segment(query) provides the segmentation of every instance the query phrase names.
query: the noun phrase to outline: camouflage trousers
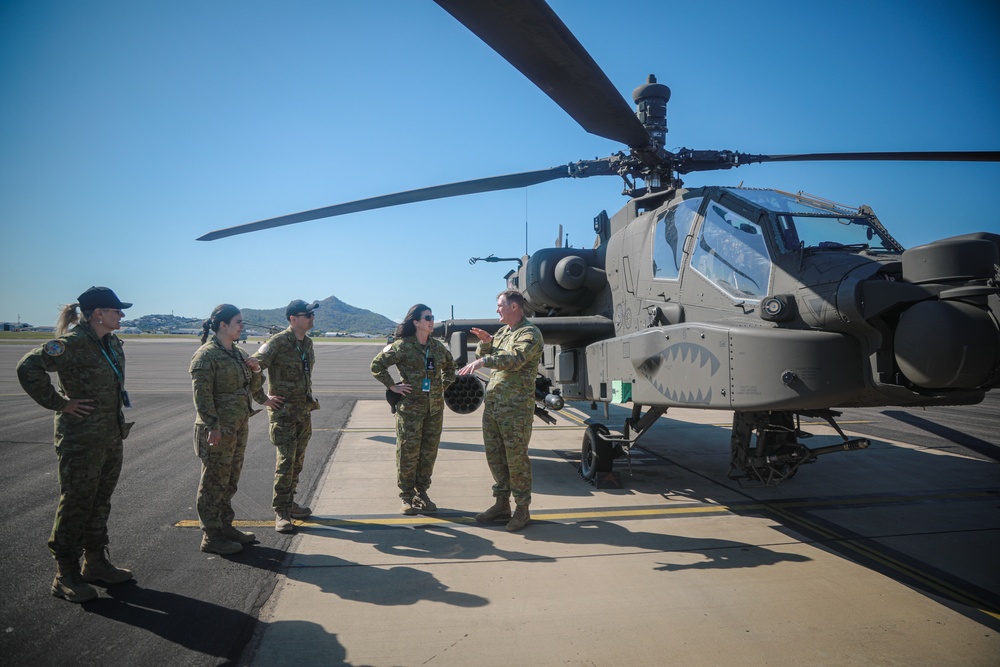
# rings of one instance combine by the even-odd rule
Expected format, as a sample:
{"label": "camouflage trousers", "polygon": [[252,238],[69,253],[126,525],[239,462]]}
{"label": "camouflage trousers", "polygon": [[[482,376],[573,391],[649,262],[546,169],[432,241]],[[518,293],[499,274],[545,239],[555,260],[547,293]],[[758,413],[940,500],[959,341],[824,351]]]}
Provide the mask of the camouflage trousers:
{"label": "camouflage trousers", "polygon": [[207,445],[208,430],[196,425],[196,437],[203,439],[199,444],[199,456],[202,462],[202,471],[197,497],[197,510],[202,529],[219,529],[232,524],[236,514],[232,507],[232,500],[237,492],[243,465],[249,430],[248,422],[244,421],[234,432],[222,434],[220,442],[212,446]]}
{"label": "camouflage trousers", "polygon": [[84,550],[102,550],[109,542],[107,525],[111,507],[111,498],[119,479],[123,462],[123,444],[121,438],[116,437],[108,442],[80,444],[64,439],[57,449],[60,498],[47,547],[56,559],[78,559]]}
{"label": "camouflage trousers", "polygon": [[493,495],[499,498],[507,498],[512,494],[516,504],[528,506],[531,502],[532,471],[528,451],[528,445],[531,437],[534,408],[533,402],[527,408],[491,405],[487,398],[483,419],[483,433],[486,457],[494,480]]}
{"label": "camouflage trousers", "polygon": [[270,423],[270,440],[276,448],[276,461],[274,477],[272,506],[276,513],[282,513],[292,505],[300,474],[303,468],[306,451],[312,432],[310,410],[286,410],[280,417]]}
{"label": "camouflage trousers", "polygon": [[429,488],[440,442],[443,425],[443,409],[438,411],[410,413],[397,412],[396,419],[397,447],[396,451],[397,481],[401,498],[412,498],[415,492],[425,491]]}

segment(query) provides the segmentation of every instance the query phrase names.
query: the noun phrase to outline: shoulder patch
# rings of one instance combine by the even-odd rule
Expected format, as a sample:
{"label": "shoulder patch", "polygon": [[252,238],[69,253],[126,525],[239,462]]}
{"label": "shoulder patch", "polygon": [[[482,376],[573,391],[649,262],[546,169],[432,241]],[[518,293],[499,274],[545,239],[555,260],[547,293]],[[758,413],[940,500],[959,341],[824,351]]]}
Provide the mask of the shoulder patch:
{"label": "shoulder patch", "polygon": [[43,349],[46,354],[50,356],[61,356],[65,351],[65,344],[59,340],[51,340],[44,345]]}
{"label": "shoulder patch", "polygon": [[383,348],[382,352],[385,353],[389,352],[392,348],[393,346],[392,344],[388,344]]}
{"label": "shoulder patch", "polygon": [[264,354],[268,351],[270,343],[266,342],[260,346],[257,351],[258,354]]}

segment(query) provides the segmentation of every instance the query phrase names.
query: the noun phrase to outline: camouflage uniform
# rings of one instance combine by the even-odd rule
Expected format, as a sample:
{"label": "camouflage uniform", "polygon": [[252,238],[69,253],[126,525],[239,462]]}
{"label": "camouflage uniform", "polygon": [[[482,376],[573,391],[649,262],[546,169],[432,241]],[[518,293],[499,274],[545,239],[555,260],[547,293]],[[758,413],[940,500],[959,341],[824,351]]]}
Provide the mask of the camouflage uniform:
{"label": "camouflage uniform", "polygon": [[[429,337],[427,345],[421,345],[415,336],[408,336],[394,342],[375,357],[371,364],[372,375],[388,388],[395,384],[387,368],[396,366],[404,383],[411,384],[412,390],[397,405],[396,419],[397,447],[396,455],[398,484],[401,498],[412,499],[415,493],[425,492],[429,488],[442,432],[444,403],[443,393],[455,380],[455,363],[450,352],[441,341]],[[430,380],[430,392],[421,391],[425,377]]]}
{"label": "camouflage uniform", "polygon": [[288,512],[292,507],[299,477],[303,467],[306,449],[312,433],[310,412],[319,408],[319,403],[312,396],[311,374],[315,364],[314,342],[307,335],[299,342],[291,326],[271,338],[252,355],[260,363],[262,370],[269,370],[267,394],[284,397],[282,408],[268,408],[271,442],[276,448],[276,461],[272,503],[274,511],[279,514]]}
{"label": "camouflage uniform", "polygon": [[[80,322],[68,333],[26,354],[16,366],[21,387],[42,407],[55,411],[54,436],[59,465],[60,499],[48,545],[50,551],[56,559],[79,559],[83,551],[102,551],[109,542],[107,524],[111,507],[110,500],[119,478],[123,462],[123,441],[133,424],[125,422],[123,410],[125,359],[121,341],[111,333],[100,339],[88,323]],[[94,399],[92,412],[83,418],[61,412],[70,399]],[[58,373],[59,391],[52,386],[49,372]]]}
{"label": "camouflage uniform", "polygon": [[[231,525],[236,515],[230,502],[236,493],[242,469],[249,431],[248,419],[259,411],[252,408],[251,397],[261,403],[268,399],[262,390],[261,378],[246,366],[247,355],[236,345],[228,351],[214,335],[193,356],[189,371],[192,377],[194,403],[197,413],[194,429],[194,444],[196,453],[202,461],[202,470],[197,499],[197,510],[202,528],[207,531],[220,529]],[[221,440],[211,447],[208,443],[208,434],[214,430],[221,430]]]}
{"label": "camouflage uniform", "polygon": [[483,428],[486,457],[495,481],[493,491],[494,497],[506,499],[512,492],[516,505],[530,506],[532,474],[528,450],[534,412],[534,384],[543,350],[543,340],[539,329],[524,318],[513,327],[502,326],[490,342],[480,342],[477,347],[476,358],[484,358],[484,367],[493,369],[487,389],[483,419]]}

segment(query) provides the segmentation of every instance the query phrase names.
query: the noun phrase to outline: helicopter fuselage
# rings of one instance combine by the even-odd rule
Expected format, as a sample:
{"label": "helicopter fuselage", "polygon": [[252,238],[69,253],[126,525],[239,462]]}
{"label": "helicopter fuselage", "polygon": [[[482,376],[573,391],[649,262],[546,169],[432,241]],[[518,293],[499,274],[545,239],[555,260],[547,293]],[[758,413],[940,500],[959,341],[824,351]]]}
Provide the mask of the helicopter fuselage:
{"label": "helicopter fuselage", "polygon": [[[771,191],[709,187],[632,201],[611,220],[604,240],[592,251],[568,248],[538,250],[509,281],[525,293],[548,345],[542,369],[568,399],[731,410],[808,410],[835,407],[962,404],[976,403],[1000,381],[1000,337],[996,265],[1000,236],[983,234],[943,241],[904,252],[867,208],[850,210],[808,197]],[[565,317],[577,322],[571,333],[561,322]],[[614,336],[608,337],[607,320],[613,323]]]}

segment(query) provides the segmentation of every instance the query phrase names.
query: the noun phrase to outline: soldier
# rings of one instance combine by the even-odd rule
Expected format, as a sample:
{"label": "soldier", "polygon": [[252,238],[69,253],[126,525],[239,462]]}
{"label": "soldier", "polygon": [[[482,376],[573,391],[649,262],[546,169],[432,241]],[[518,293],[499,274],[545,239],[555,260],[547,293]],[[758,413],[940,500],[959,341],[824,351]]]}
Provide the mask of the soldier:
{"label": "soldier", "polygon": [[194,401],[197,413],[194,431],[195,451],[203,463],[197,498],[197,511],[204,534],[200,546],[201,551],[225,555],[241,552],[243,544],[255,542],[255,534],[241,531],[232,525],[235,515],[231,502],[238,489],[249,432],[248,419],[259,411],[252,408],[251,398],[264,405],[276,405],[263,393],[259,364],[234,345],[241,335],[243,319],[238,308],[230,304],[221,304],[215,308],[210,318],[203,323],[202,345],[193,356],[190,367]]}
{"label": "soldier", "polygon": [[[475,360],[459,370],[459,375],[468,375],[483,367],[493,369],[487,389],[483,419],[483,429],[486,457],[495,482],[493,487],[494,505],[476,516],[477,521],[486,523],[498,520],[509,520],[505,527],[509,531],[518,531],[530,521],[529,507],[531,500],[531,468],[528,450],[534,412],[534,382],[544,343],[539,329],[524,317],[524,297],[517,290],[506,290],[497,297],[497,312],[503,325],[494,336],[476,327],[470,331],[479,338]],[[512,517],[509,498],[512,493],[517,508]]]}
{"label": "soldier", "polygon": [[268,396],[276,404],[268,409],[271,441],[276,448],[276,461],[272,504],[275,512],[275,530],[280,533],[294,533],[293,519],[311,516],[311,509],[295,502],[294,497],[312,431],[311,412],[320,408],[312,393],[311,376],[315,361],[313,342],[306,334],[314,325],[314,310],[320,306],[315,300],[311,305],[301,300],[294,300],[285,308],[289,327],[269,339],[253,356],[259,362],[261,369],[269,369]]}
{"label": "soldier", "polygon": [[[437,511],[437,506],[427,495],[443,429],[444,391],[455,381],[455,364],[450,351],[439,341],[433,338],[434,318],[430,308],[423,304],[415,304],[408,312],[402,323],[397,326],[394,342],[383,349],[371,362],[372,376],[402,398],[396,405],[397,461],[397,479],[403,514],[412,515],[420,511],[432,513]],[[395,383],[387,370],[396,365],[402,379],[400,383]]]}
{"label": "soldier", "polygon": [[[72,602],[83,602],[97,598],[97,591],[88,583],[117,584],[132,580],[130,570],[115,567],[108,559],[106,550],[109,540],[107,525],[111,507],[110,500],[119,478],[123,462],[123,443],[133,424],[125,421],[123,408],[131,407],[124,387],[125,359],[122,343],[112,332],[120,328],[124,312],[132,304],[122,302],[110,288],[94,286],[80,295],[77,303],[63,306],[55,330],[57,337],[25,355],[16,366],[21,387],[42,407],[55,411],[55,446],[58,459],[59,502],[48,546],[57,563],[57,573],[51,587],[51,594]],[[58,374],[58,390],[51,385],[50,371]],[[84,557],[82,571],[80,564],[81,552]]]}

